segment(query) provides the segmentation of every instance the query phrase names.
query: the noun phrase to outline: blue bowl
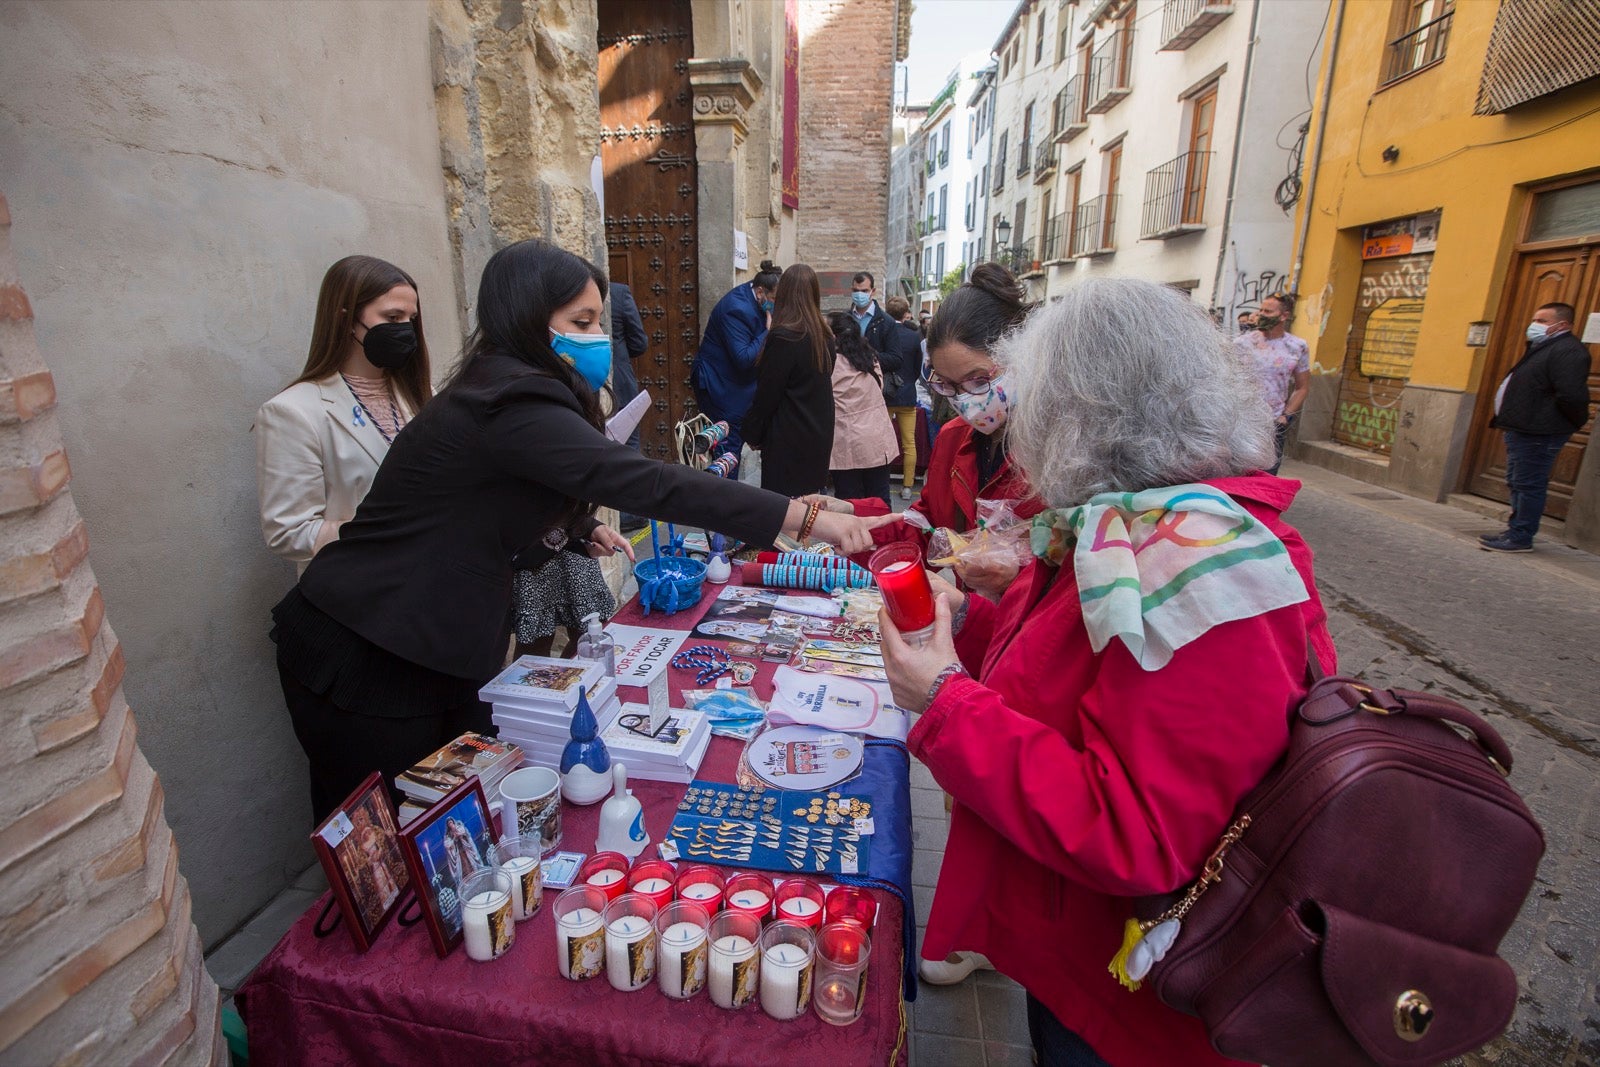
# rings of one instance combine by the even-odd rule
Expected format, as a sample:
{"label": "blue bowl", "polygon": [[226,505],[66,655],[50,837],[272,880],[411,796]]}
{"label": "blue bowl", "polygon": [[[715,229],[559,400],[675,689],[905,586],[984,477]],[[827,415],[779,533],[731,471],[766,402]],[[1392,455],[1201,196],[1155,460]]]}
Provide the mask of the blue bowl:
{"label": "blue bowl", "polygon": [[702,586],[706,571],[706,564],[690,557],[662,557],[661,562],[670,568],[675,564],[683,577],[662,579],[657,579],[657,561],[653,556],[638,561],[633,569],[640,591],[640,600],[647,616],[654,609],[669,615],[696,605],[700,599]]}

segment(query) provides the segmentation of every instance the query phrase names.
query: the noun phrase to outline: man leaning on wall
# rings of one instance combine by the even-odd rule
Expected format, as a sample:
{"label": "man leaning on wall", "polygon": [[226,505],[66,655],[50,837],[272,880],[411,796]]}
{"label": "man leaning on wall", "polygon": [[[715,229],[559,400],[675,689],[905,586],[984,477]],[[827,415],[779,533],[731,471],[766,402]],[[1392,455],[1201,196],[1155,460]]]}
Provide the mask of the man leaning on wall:
{"label": "man leaning on wall", "polygon": [[1512,513],[1506,531],[1480,537],[1480,548],[1498,552],[1529,552],[1542,519],[1551,471],[1567,440],[1588,420],[1589,349],[1571,332],[1576,310],[1566,303],[1547,303],[1537,309],[1526,331],[1527,351],[1502,381],[1495,395],[1492,425],[1504,431],[1507,482],[1511,495]]}

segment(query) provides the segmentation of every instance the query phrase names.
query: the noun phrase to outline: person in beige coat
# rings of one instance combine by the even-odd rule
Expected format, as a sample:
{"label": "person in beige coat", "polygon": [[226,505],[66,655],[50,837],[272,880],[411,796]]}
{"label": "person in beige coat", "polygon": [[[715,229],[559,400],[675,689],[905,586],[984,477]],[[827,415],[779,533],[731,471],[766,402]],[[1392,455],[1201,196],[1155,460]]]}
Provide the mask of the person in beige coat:
{"label": "person in beige coat", "polygon": [[883,393],[883,381],[876,354],[866,343],[857,324],[848,313],[834,312],[828,318],[836,357],[832,377],[834,405],[834,432],[829,467],[835,495],[842,499],[880,498],[888,505],[890,465],[899,449],[894,428]]}
{"label": "person in beige coat", "polygon": [[386,261],[367,256],[349,256],[330,266],[321,285],[307,362],[295,382],[260,407],[255,423],[260,521],[264,540],[273,552],[296,563],[300,571],[323,546],[336,538],[367,492],[392,440],[431,396],[430,371],[416,284],[408,274]]}

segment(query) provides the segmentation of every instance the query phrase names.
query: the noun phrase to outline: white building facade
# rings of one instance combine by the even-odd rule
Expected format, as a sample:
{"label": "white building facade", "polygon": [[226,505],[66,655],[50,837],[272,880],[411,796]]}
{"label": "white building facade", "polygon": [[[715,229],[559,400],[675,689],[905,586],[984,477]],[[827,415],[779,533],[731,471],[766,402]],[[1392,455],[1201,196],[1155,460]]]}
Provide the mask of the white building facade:
{"label": "white building facade", "polygon": [[901,295],[915,306],[921,284],[922,224],[924,220],[925,144],[923,121],[927,114],[926,105],[899,108],[893,119],[889,181],[886,272],[878,291],[882,297]]}
{"label": "white building facade", "polygon": [[1323,0],[1022,0],[997,43],[996,116],[990,158],[991,198],[984,226],[991,257],[1014,267],[1036,299],[1047,299],[1074,279],[1099,270],[1179,286],[1227,322],[1281,286],[1287,270],[1303,132],[1311,108],[1308,75],[1329,5]]}

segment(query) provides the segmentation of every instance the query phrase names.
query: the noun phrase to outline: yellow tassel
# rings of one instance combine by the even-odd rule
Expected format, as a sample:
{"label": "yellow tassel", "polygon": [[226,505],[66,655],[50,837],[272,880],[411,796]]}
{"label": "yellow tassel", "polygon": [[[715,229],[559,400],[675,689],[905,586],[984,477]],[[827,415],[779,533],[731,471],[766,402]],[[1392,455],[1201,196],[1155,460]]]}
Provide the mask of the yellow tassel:
{"label": "yellow tassel", "polygon": [[1107,969],[1124,987],[1131,991],[1137,991],[1141,986],[1141,981],[1130,978],[1126,971],[1127,958],[1133,949],[1144,938],[1144,932],[1138,920],[1130,917],[1125,924],[1122,946],[1110,962]]}

